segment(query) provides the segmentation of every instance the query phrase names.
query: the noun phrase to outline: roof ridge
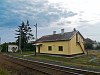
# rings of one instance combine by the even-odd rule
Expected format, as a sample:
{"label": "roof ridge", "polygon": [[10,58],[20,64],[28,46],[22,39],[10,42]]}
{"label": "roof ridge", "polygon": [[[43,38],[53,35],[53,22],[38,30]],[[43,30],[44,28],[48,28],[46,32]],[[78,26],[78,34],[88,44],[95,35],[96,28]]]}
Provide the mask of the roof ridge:
{"label": "roof ridge", "polygon": [[[58,35],[63,33],[58,33],[56,34],[46,35],[42,36],[42,37],[54,35]],[[71,32],[64,32],[63,34],[68,33],[69,33]],[[75,32],[76,31],[74,31],[74,32]],[[72,31],[73,32],[72,30],[71,33]]]}
{"label": "roof ridge", "polygon": [[44,42],[51,41],[55,41],[66,40],[70,40],[70,39],[74,34],[78,32],[79,31],[73,31],[69,32],[64,32],[62,35],[61,33],[49,35],[42,36],[42,37],[38,39],[38,42]]}

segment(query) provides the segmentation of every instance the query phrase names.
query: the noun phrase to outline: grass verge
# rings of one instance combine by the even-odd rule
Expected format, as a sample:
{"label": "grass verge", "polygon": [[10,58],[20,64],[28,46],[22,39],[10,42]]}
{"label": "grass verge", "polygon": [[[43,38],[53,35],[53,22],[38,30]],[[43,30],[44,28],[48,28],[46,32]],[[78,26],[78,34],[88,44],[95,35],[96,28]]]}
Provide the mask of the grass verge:
{"label": "grass verge", "polygon": [[64,56],[54,56],[50,55],[38,54],[35,56],[33,56],[33,52],[23,52],[23,54],[17,53],[9,53],[16,56],[23,57],[29,59],[41,61],[48,62],[60,65],[62,65],[66,66],[79,68],[84,69],[98,71],[100,71],[100,51],[92,50],[87,51],[90,53],[88,55],[84,55],[71,58],[68,58]]}
{"label": "grass verge", "polygon": [[10,75],[10,74],[7,70],[0,68],[0,75]]}

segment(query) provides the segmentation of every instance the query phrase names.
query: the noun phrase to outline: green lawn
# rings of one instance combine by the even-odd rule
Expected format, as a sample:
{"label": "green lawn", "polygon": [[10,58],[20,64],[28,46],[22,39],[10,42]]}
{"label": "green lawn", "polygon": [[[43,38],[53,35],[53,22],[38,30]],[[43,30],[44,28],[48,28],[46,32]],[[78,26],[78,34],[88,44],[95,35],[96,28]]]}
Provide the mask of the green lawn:
{"label": "green lawn", "polygon": [[33,52],[23,52],[23,54],[17,53],[13,53],[13,55],[14,55],[26,58],[36,60],[42,61],[46,62],[44,61],[49,62],[47,61],[52,62],[56,64],[59,64],[67,66],[80,68],[93,70],[100,71],[100,49],[99,51],[91,50],[89,52],[88,50],[89,54],[88,55],[84,55],[71,58],[67,58],[63,56],[62,57],[52,56],[40,54],[38,54],[35,56],[34,57]]}

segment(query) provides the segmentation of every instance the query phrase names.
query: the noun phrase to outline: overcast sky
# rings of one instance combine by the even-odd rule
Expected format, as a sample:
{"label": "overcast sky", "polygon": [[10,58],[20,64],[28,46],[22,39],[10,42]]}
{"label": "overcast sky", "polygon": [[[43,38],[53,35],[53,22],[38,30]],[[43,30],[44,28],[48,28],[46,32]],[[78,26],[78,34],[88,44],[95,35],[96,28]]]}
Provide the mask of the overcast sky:
{"label": "overcast sky", "polygon": [[13,37],[15,37],[15,31],[18,27],[18,25],[20,25],[22,21],[27,22],[25,21],[29,20],[31,28],[32,28],[34,36],[35,34],[35,28],[34,26],[37,22],[38,26],[38,38],[44,35],[48,35],[53,33],[53,31],[57,31],[57,33],[60,33],[60,31],[63,27],[64,28],[66,33],[67,32],[74,30],[72,29],[75,28],[80,31],[82,35],[86,38],[90,38],[94,40],[100,41],[100,0],[0,0],[0,36],[2,39],[2,43],[5,42],[11,42],[17,40]]}

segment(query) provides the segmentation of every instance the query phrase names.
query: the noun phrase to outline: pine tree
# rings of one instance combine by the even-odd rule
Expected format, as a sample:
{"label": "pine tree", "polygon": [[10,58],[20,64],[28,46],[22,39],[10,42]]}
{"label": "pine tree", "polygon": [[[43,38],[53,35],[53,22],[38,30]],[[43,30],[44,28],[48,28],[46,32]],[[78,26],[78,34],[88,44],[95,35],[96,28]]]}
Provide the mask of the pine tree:
{"label": "pine tree", "polygon": [[33,39],[33,34],[31,33],[32,31],[30,25],[29,27],[29,23],[28,19],[26,25],[23,21],[21,24],[18,28],[18,30],[14,30],[18,33],[14,35],[17,35],[16,39],[17,38],[16,42],[18,45],[19,46],[20,45],[22,50],[25,50],[27,46],[29,40],[32,39]]}

